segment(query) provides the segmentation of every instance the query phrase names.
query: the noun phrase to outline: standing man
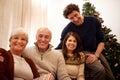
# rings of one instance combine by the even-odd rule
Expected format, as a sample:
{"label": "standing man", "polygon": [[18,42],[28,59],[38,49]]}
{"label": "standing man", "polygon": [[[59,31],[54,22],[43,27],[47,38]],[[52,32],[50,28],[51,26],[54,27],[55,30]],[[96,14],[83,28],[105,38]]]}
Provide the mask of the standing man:
{"label": "standing man", "polygon": [[[94,17],[86,17],[81,15],[79,9],[78,5],[74,4],[70,4],[66,6],[63,12],[63,14],[65,18],[70,20],[70,22],[63,30],[61,36],[61,41],[59,45],[58,45],[56,49],[61,49],[62,45],[62,41],[67,33],[70,32],[74,32],[78,33],[81,38],[84,50],[86,53],[86,58],[87,56],[86,62],[86,66],[90,69],[92,70],[93,78],[92,80],[105,80],[106,72],[104,71],[106,71],[103,65],[99,62],[99,57],[102,60],[104,61],[102,62],[106,61],[105,64],[107,63],[107,67],[109,67],[108,63],[107,62],[103,56],[101,54],[102,50],[103,52],[104,46],[104,33],[102,31],[101,27],[101,23]],[[114,79],[113,74],[111,78],[112,79],[107,78],[110,80],[114,80],[113,77]],[[111,71],[110,68],[109,70]],[[101,58],[102,56],[102,59]]]}
{"label": "standing man", "polygon": [[53,75],[53,80],[56,80],[56,78],[59,80],[71,80],[67,73],[66,69],[65,68],[65,63],[62,53],[58,52],[60,51],[54,50],[52,49],[52,45],[50,43],[52,36],[52,35],[51,31],[47,28],[43,27],[43,28],[38,29],[36,36],[36,40],[35,45],[30,47],[26,48],[23,55],[32,59],[36,65],[38,69],[38,71],[40,74],[41,79],[39,80],[45,80],[46,75],[50,73]]}

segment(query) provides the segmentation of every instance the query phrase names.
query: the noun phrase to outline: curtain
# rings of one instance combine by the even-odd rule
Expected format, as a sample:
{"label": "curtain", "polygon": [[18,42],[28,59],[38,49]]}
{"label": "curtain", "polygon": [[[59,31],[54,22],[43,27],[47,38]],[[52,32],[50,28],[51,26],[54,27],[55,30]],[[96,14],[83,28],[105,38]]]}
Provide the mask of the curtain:
{"label": "curtain", "polygon": [[0,0],[0,38],[1,36],[0,41],[0,47],[7,49],[9,49],[9,37],[12,30],[18,27],[22,27],[26,29],[29,35],[29,44],[27,45],[32,45],[35,40],[35,38],[36,30],[40,27],[46,27],[47,25],[47,0],[46,2],[43,0]]}

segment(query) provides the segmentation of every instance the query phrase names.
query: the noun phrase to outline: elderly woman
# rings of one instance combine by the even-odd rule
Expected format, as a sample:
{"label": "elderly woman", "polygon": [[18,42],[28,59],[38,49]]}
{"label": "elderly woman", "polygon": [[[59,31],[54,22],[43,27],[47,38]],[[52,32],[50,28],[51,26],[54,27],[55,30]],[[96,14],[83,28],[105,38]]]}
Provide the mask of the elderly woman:
{"label": "elderly woman", "polygon": [[39,77],[39,72],[38,74],[37,69],[35,65],[32,60],[28,58],[24,58],[21,56],[23,51],[25,48],[28,42],[28,36],[26,32],[21,28],[14,30],[11,35],[9,41],[10,42],[9,47],[10,45],[10,50],[7,51],[7,50],[0,48],[0,80],[31,80],[35,79]]}

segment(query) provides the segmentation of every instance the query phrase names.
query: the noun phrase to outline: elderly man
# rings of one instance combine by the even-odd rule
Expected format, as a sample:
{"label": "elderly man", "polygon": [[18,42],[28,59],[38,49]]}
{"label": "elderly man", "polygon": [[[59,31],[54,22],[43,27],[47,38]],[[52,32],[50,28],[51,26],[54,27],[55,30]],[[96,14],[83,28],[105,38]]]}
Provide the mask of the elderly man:
{"label": "elderly man", "polygon": [[62,53],[58,52],[60,51],[54,50],[52,49],[52,45],[50,43],[52,36],[51,32],[48,28],[44,27],[43,27],[39,29],[38,30],[36,36],[36,41],[34,46],[29,47],[25,50],[23,55],[32,59],[36,65],[38,69],[39,74],[40,72],[41,80],[46,80],[43,78],[45,78],[47,74],[51,73],[53,76],[54,80],[56,80],[56,77],[59,80],[71,80],[67,73],[66,69],[65,68],[65,63]]}

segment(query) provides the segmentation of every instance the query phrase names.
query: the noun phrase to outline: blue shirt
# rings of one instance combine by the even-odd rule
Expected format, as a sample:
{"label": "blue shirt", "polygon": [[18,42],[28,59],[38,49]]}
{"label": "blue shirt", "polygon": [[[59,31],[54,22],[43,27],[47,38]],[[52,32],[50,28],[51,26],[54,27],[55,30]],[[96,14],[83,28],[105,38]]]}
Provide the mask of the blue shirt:
{"label": "blue shirt", "polygon": [[59,44],[56,49],[61,49],[62,47],[62,41],[67,33],[70,32],[74,32],[78,33],[82,41],[83,47],[85,52],[86,51],[90,51],[95,52],[99,43],[102,42],[104,42],[104,34],[102,30],[101,24],[97,18],[93,17],[84,17],[84,23],[82,25],[78,26],[77,27],[74,23],[70,22],[63,30],[61,35],[61,39],[59,40],[61,40]]}

